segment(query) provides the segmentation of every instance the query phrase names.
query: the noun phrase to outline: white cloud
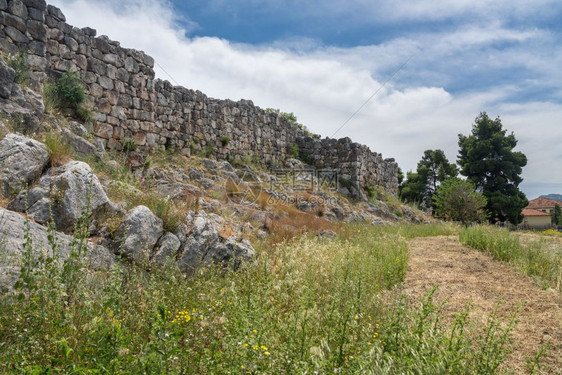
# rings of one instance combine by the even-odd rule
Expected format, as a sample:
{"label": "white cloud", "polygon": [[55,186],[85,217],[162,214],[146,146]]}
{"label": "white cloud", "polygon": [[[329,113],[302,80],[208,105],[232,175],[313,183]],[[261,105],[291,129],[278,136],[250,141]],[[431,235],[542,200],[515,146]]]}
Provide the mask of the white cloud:
{"label": "white cloud", "polygon": [[[552,72],[553,76],[561,78],[557,67],[562,60],[562,53],[553,51],[551,37],[543,30],[528,29],[516,30],[505,27],[501,22],[491,22],[484,25],[462,25],[450,33],[411,34],[376,45],[351,48],[340,48],[318,45],[308,40],[296,40],[296,46],[286,41],[267,46],[250,46],[210,37],[188,38],[185,30],[178,27],[177,18],[167,1],[128,0],[119,7],[109,0],[52,0],[53,4],[61,8],[71,24],[81,27],[90,26],[125,46],[143,50],[152,56],[176,81],[189,88],[198,89],[211,96],[236,100],[246,98],[263,107],[274,107],[293,113],[314,132],[330,136],[376,91],[390,74],[413,54],[413,60],[384,88],[337,134],[368,145],[385,157],[395,157],[405,171],[414,169],[424,150],[442,148],[452,162],[456,160],[458,133],[469,134],[474,119],[480,111],[486,111],[492,116],[501,115],[505,127],[514,132],[530,162],[523,175],[530,183],[541,182],[562,183],[561,155],[557,148],[561,141],[559,127],[562,117],[562,105],[557,103],[510,104],[510,97],[520,94],[522,84],[540,87],[553,83],[545,81],[544,72]],[[495,85],[491,82],[483,87],[479,74],[514,67],[534,69],[530,80]],[[474,12],[491,5],[492,1],[472,2],[451,0],[443,13]],[[442,2],[425,2],[423,7],[403,7],[400,18],[429,13]],[[446,90],[444,84],[462,77],[466,80],[474,79],[475,90]],[[511,48],[492,48],[495,43],[509,43]],[[164,79],[170,78],[157,66],[157,76]],[[360,1],[354,1],[355,6],[366,5]],[[544,42],[548,48],[537,48]],[[396,7],[383,2],[386,7]]]}

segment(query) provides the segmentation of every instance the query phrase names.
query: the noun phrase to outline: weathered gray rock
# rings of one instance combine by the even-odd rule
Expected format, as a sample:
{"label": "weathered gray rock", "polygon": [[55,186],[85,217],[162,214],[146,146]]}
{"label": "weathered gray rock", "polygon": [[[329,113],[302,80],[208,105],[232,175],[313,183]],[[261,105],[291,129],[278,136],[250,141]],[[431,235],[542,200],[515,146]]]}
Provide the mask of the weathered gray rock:
{"label": "weathered gray rock", "polygon": [[58,8],[52,5],[47,5],[47,8],[48,14],[60,21],[66,22],[66,19],[62,11]]}
{"label": "weathered gray rock", "polygon": [[[86,209],[90,212],[89,219],[90,224],[95,227],[109,217],[120,212],[117,208],[108,198],[100,182],[87,163],[77,161],[72,161],[60,167],[51,169],[39,180],[39,186],[49,192],[49,198],[40,200],[29,208],[29,214],[40,223],[44,223],[43,213],[51,207],[58,230],[69,232],[73,230],[77,221],[83,214]],[[41,216],[35,216],[34,212],[41,213]]]}
{"label": "weathered gray rock", "polygon": [[[0,237],[2,240],[2,244],[0,260],[0,291],[5,291],[11,289],[16,281],[19,275],[23,251],[24,235],[28,233],[32,239],[33,247],[33,252],[36,257],[40,254],[52,255],[52,247],[49,245],[47,228],[33,222],[26,223],[26,218],[17,213],[0,208]],[[114,257],[108,249],[87,242],[86,265],[93,269],[100,270],[107,270],[111,268],[114,262]],[[71,252],[74,238],[58,232],[56,236],[60,249],[59,257],[61,261],[65,260]],[[29,225],[29,232],[26,231],[26,225]]]}
{"label": "weathered gray rock", "polygon": [[154,264],[161,265],[165,265],[170,263],[175,262],[176,256],[179,249],[181,245],[181,243],[177,236],[172,233],[167,232],[158,241],[154,249],[154,255],[151,261]]}
{"label": "weathered gray rock", "polygon": [[82,157],[93,156],[98,156],[98,151],[97,147],[82,137],[63,127],[62,132],[63,140],[69,144],[70,144],[75,153]]}
{"label": "weathered gray rock", "polygon": [[201,165],[208,170],[216,170],[218,166],[218,163],[214,160],[208,159],[204,159],[203,161],[202,159]]}
{"label": "weathered gray rock", "polygon": [[29,88],[25,88],[23,91],[24,102],[19,104],[26,108],[37,116],[41,116],[44,112],[45,108],[44,106],[43,97],[39,94]]}
{"label": "weathered gray rock", "polygon": [[379,217],[385,218],[393,220],[399,220],[398,216],[391,212],[390,211],[388,205],[384,202],[380,201],[376,201],[376,203],[364,203],[361,207],[368,212]]}
{"label": "weathered gray rock", "polygon": [[26,35],[17,29],[11,26],[7,26],[4,30],[7,35],[15,42],[20,43],[27,43],[30,41],[29,40]]}
{"label": "weathered gray rock", "polygon": [[23,190],[8,204],[7,208],[10,210],[20,212],[25,212],[34,205],[40,200],[48,197],[49,193],[50,192],[40,187],[34,187],[29,190]]}
{"label": "weathered gray rock", "polygon": [[223,171],[230,172],[234,172],[235,170],[235,168],[227,161],[223,161],[218,164],[218,169]]}
{"label": "weathered gray rock", "polygon": [[317,237],[323,239],[327,239],[334,240],[337,238],[337,234],[333,231],[329,230],[321,230],[317,233]]}
{"label": "weathered gray rock", "polygon": [[156,190],[158,194],[164,197],[168,197],[170,199],[181,199],[200,194],[201,190],[197,187],[193,185],[176,182],[169,182],[160,180],[156,182]]}
{"label": "weathered gray rock", "polygon": [[199,181],[199,182],[206,190],[211,189],[214,185],[215,187],[215,183],[213,180],[206,178],[201,178]]}
{"label": "weathered gray rock", "polygon": [[3,194],[7,196],[19,191],[34,180],[39,177],[49,161],[49,153],[46,147],[39,142],[23,136],[14,134],[8,134],[5,138],[0,141],[0,182]]}
{"label": "weathered gray rock", "polygon": [[298,169],[296,170],[303,169],[304,167],[304,163],[298,159],[290,158],[285,161],[285,166],[290,169]]}
{"label": "weathered gray rock", "polygon": [[15,71],[7,65],[0,56],[0,98],[9,99],[11,95],[12,90],[12,86],[14,82],[15,75]]}
{"label": "weathered gray rock", "polygon": [[374,217],[371,221],[372,224],[375,225],[395,225],[395,223],[388,221],[378,217]]}
{"label": "weathered gray rock", "polygon": [[8,5],[9,11],[14,15],[20,18],[25,19],[27,18],[28,14],[27,8],[25,4],[20,0],[11,0]]}
{"label": "weathered gray rock", "polygon": [[202,170],[198,168],[191,166],[188,171],[189,177],[190,179],[194,180],[198,180],[204,177],[205,176],[205,172]]}
{"label": "weathered gray rock", "polygon": [[161,219],[157,217],[145,206],[137,206],[129,211],[123,221],[116,234],[116,249],[117,253],[126,257],[141,265],[148,265],[150,257],[152,256],[155,246],[163,233],[163,223]]}
{"label": "weathered gray rock", "polygon": [[224,221],[220,216],[213,214],[208,214],[201,211],[198,213],[189,212],[187,216],[186,221],[188,229],[188,233],[177,264],[180,270],[188,275],[193,275],[200,267],[214,264],[218,264],[225,267],[229,266],[234,270],[238,268],[243,260],[250,261],[255,253],[250,243],[245,239],[238,240],[235,235],[225,238],[220,234]]}

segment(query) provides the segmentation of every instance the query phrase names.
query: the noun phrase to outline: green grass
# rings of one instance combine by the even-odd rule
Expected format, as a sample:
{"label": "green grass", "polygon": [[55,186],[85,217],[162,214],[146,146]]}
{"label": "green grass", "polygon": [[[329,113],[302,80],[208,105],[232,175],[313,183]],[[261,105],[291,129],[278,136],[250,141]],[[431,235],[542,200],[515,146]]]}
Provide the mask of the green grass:
{"label": "green grass", "polygon": [[449,234],[457,229],[449,226],[372,227],[357,225],[343,230],[340,239],[333,241],[301,236],[292,241],[274,245],[266,241],[258,244],[255,262],[245,264],[237,273],[207,267],[188,280],[172,269],[148,272],[126,265],[117,266],[111,273],[83,273],[83,265],[74,261],[62,268],[66,273],[57,271],[57,256],[34,265],[40,270],[25,274],[26,285],[33,285],[28,293],[0,298],[0,373],[92,373],[282,374],[343,373],[362,374],[495,373],[508,351],[508,338],[512,324],[502,325],[492,316],[486,324],[479,326],[468,321],[468,310],[460,312],[450,325],[441,321],[440,308],[429,293],[421,302],[409,301],[392,290],[402,282],[405,274],[408,254],[407,239],[420,235]]}
{"label": "green grass", "polygon": [[559,291],[562,291],[562,252],[551,249],[544,240],[537,240],[526,243],[521,242],[518,235],[505,230],[488,226],[475,226],[463,229],[460,235],[460,239],[461,243],[490,254],[496,259],[512,264],[516,268],[525,274],[534,278],[545,287],[549,286]]}

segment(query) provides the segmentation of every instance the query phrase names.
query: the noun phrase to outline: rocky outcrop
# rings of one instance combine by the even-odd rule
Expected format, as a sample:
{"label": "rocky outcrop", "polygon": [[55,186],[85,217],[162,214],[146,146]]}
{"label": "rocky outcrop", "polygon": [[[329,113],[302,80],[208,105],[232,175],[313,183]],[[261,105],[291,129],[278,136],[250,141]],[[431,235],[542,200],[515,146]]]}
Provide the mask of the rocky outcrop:
{"label": "rocky outcrop", "polygon": [[203,212],[196,213],[189,212],[186,219],[187,231],[182,235],[186,237],[184,243],[179,255],[177,264],[181,271],[188,275],[193,275],[199,268],[213,264],[219,264],[233,269],[237,269],[243,260],[249,261],[256,252],[247,240],[237,238],[236,233],[227,236],[224,234],[230,231],[220,232],[226,229],[224,221],[220,216]]}
{"label": "rocky outcrop", "polygon": [[118,254],[130,259],[141,265],[148,265],[154,250],[155,246],[163,233],[163,223],[161,219],[157,217],[145,206],[137,206],[128,212],[117,232],[116,238],[115,249]]}
{"label": "rocky outcrop", "polygon": [[[49,242],[49,234],[46,227],[29,221],[23,216],[17,213],[1,208],[0,209],[0,291],[5,291],[13,286],[19,276],[22,257],[25,250],[23,244],[27,235],[30,238],[34,256],[37,257],[41,254],[51,256],[53,250]],[[86,243],[87,249],[85,262],[88,267],[95,270],[107,270],[111,268],[114,262],[114,257],[112,253],[102,246]],[[61,233],[56,233],[56,240],[59,246],[58,258],[62,262],[68,257],[72,250],[74,238]]]}
{"label": "rocky outcrop", "polygon": [[5,138],[0,141],[0,183],[3,195],[8,196],[18,192],[40,176],[49,161],[49,153],[46,147],[41,143],[29,138],[15,134],[8,134]]}
{"label": "rocky outcrop", "polygon": [[37,186],[32,188],[28,191],[24,190],[10,203],[9,208],[22,212],[26,211],[31,218],[42,225],[53,219],[56,225],[57,230],[69,233],[73,231],[77,221],[86,213],[89,224],[95,228],[111,215],[118,214],[119,210],[108,198],[100,182],[87,163],[77,161],[71,161],[63,166],[49,169],[47,173],[41,177]]}

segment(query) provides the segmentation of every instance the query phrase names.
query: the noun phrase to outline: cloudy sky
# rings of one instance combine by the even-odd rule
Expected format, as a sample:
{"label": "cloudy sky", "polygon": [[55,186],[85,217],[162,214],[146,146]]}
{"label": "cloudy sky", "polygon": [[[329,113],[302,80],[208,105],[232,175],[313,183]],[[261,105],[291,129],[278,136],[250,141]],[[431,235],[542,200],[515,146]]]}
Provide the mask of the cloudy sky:
{"label": "cloudy sky", "polygon": [[443,149],[451,161],[455,161],[458,153],[458,133],[469,134],[476,116],[484,110],[492,117],[500,117],[505,128],[519,139],[517,150],[524,152],[530,161],[524,169],[522,189],[531,200],[541,194],[562,193],[562,5],[558,0],[437,0],[416,1],[396,0],[287,0],[47,0],[64,11],[69,24],[81,27],[89,26],[127,47],[143,50],[157,60],[157,76],[217,98],[250,99],[257,105],[294,113],[312,132],[331,137],[349,137],[388,157],[395,158],[404,171],[414,170],[425,149]]}

